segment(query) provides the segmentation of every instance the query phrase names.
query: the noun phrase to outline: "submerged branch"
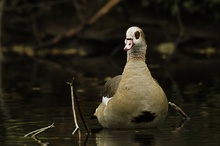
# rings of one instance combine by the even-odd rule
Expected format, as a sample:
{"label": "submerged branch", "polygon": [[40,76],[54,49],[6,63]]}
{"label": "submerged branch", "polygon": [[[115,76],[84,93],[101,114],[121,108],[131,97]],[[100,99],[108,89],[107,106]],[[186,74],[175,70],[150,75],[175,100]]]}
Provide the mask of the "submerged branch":
{"label": "submerged branch", "polygon": [[71,93],[72,108],[72,109],[74,121],[74,123],[76,127],[72,133],[73,136],[78,129],[80,132],[80,129],[78,125],[76,114],[75,107],[74,99],[73,86],[73,79],[71,83],[67,82],[69,83],[66,83],[70,85]]}
{"label": "submerged branch", "polygon": [[52,124],[46,127],[41,128],[28,133],[25,135],[23,136],[26,137],[31,135],[31,137],[34,137],[43,132],[51,128],[55,127],[53,122]]}
{"label": "submerged branch", "polygon": [[74,118],[74,122],[76,126],[76,127],[72,134],[73,134],[79,129],[80,129],[77,122],[76,112],[75,107],[75,103],[77,108],[81,119],[87,132],[87,133],[91,133],[91,131],[83,117],[79,103],[79,100],[77,95],[73,87],[73,82],[74,78],[73,78],[71,83],[67,82],[67,84],[69,84],[71,89],[71,93],[72,105],[73,114]]}
{"label": "submerged branch", "polygon": [[46,146],[50,144],[47,142],[43,142],[37,137],[32,136],[32,138],[42,146]]}
{"label": "submerged branch", "polygon": [[189,120],[190,118],[182,109],[175,104],[171,102],[168,102],[169,106],[170,105],[178,112],[185,118],[183,119]]}
{"label": "submerged branch", "polygon": [[172,130],[170,131],[173,133],[177,133],[184,127],[186,120],[184,119],[183,118],[177,127],[176,127]]}

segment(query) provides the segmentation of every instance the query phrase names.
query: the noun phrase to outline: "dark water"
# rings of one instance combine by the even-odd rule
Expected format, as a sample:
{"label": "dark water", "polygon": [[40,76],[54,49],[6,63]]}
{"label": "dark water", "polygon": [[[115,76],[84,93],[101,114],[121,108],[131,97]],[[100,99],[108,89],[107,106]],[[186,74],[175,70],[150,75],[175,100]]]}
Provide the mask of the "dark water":
{"label": "dark water", "polygon": [[[157,129],[143,130],[145,129],[125,130],[114,130],[102,129],[96,120],[91,120],[90,117],[95,108],[101,100],[100,89],[104,82],[103,76],[108,76],[101,70],[97,71],[97,77],[95,77],[91,69],[86,72],[72,66],[65,66],[64,61],[60,60],[54,63],[53,61],[49,62],[44,60],[22,59],[15,59],[12,61],[8,61],[3,64],[3,98],[1,102],[0,133],[0,146],[32,145],[63,145],[67,146],[80,145],[90,145],[109,146],[126,145],[143,146],[147,145],[154,146],[169,146],[176,145],[180,146],[199,145],[203,145],[216,146],[220,144],[220,79],[219,62],[214,61],[196,62],[194,65],[191,61],[189,65],[181,64],[172,65],[167,68],[155,68],[155,65],[150,66],[153,74],[164,89],[167,95],[169,100],[177,104],[189,115],[191,119],[183,123],[180,115],[170,107],[168,115],[163,125]],[[84,117],[93,133],[88,135],[83,127],[81,130],[81,135],[79,139],[78,132],[71,136],[74,126],[71,105],[70,87],[65,83],[75,76],[75,85]],[[55,122],[55,127],[43,132],[39,135],[38,140],[31,137],[22,137],[29,132],[49,125]],[[82,127],[82,121],[78,122]],[[110,73],[109,76],[114,75]],[[117,70],[113,71],[117,73]]]}

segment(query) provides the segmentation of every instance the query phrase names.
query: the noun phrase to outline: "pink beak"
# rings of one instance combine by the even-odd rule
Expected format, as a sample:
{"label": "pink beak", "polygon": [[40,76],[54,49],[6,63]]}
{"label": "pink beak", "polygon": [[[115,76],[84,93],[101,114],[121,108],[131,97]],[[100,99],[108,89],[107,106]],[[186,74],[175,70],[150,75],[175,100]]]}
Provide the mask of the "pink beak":
{"label": "pink beak", "polygon": [[132,48],[135,44],[134,45],[133,39],[129,38],[128,37],[125,41],[125,44],[124,51],[128,51],[128,50],[132,49]]}

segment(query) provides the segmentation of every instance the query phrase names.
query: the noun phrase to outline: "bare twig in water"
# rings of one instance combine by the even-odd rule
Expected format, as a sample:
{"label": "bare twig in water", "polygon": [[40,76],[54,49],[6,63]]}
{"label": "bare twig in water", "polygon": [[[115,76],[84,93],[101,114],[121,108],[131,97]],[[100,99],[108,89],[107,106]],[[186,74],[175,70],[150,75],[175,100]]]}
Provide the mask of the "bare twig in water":
{"label": "bare twig in water", "polygon": [[182,120],[181,120],[180,124],[171,131],[173,133],[177,133],[184,127],[186,120],[184,119]]}
{"label": "bare twig in water", "polygon": [[[69,84],[71,89],[71,93],[72,105],[73,114],[74,118],[74,122],[76,126],[76,127],[72,134],[74,134],[79,128],[77,121],[75,106],[75,102],[76,102],[76,106],[77,108],[81,119],[87,132],[87,133],[91,133],[91,131],[83,117],[82,113],[80,108],[79,101],[78,97],[73,87],[73,82],[74,78],[73,78],[71,83],[67,82],[67,84]],[[80,136],[80,133],[79,134]]]}
{"label": "bare twig in water", "polygon": [[32,138],[42,146],[46,146],[50,144],[47,142],[43,142],[37,137],[33,137],[32,135]]}
{"label": "bare twig in water", "polygon": [[182,109],[175,104],[171,102],[168,102],[169,104],[170,105],[178,112],[185,118],[183,119],[189,120],[190,118]]}
{"label": "bare twig in water", "polygon": [[35,137],[39,134],[51,128],[55,127],[53,122],[52,124],[46,127],[41,128],[28,133],[25,135],[23,136],[26,137],[31,135],[31,137]]}
{"label": "bare twig in water", "polygon": [[70,85],[71,93],[71,95],[72,107],[74,122],[76,127],[72,133],[72,135],[75,134],[75,133],[79,128],[76,115],[75,106],[74,99],[73,86],[73,79],[71,83],[67,82],[69,83],[66,83]]}

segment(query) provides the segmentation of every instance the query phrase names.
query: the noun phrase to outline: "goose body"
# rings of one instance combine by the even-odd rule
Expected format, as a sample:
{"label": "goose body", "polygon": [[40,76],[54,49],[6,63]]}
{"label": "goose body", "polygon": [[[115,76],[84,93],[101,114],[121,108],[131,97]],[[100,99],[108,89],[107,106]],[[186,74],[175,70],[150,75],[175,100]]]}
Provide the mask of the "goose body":
{"label": "goose body", "polygon": [[105,94],[103,97],[102,103],[98,106],[94,114],[97,118],[99,122],[103,127],[108,128],[149,128],[158,126],[159,124],[163,122],[167,114],[168,104],[166,96],[163,90],[160,86],[152,76],[145,62],[146,49],[147,47],[143,31],[137,27],[130,27],[126,33],[125,46],[124,50],[127,51],[127,62],[124,68],[122,75],[117,76],[108,81],[104,86],[105,90]]}

